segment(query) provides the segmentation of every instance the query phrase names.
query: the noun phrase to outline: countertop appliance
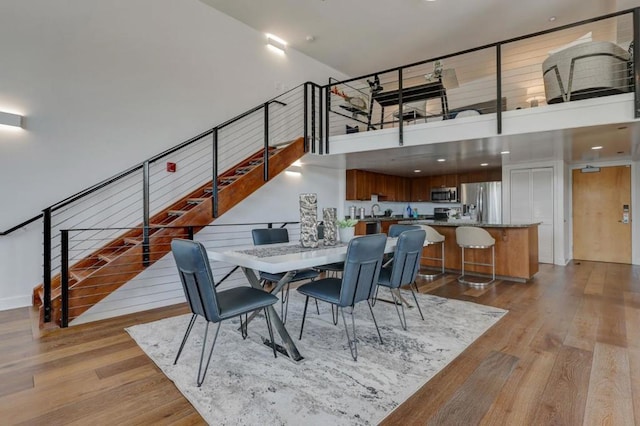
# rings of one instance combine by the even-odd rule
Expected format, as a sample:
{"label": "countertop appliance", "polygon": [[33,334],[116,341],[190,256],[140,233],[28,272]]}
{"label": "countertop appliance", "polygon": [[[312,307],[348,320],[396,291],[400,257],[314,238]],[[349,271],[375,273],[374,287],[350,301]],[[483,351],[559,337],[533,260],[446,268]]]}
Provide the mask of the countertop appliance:
{"label": "countertop appliance", "polygon": [[460,189],[460,201],[463,206],[463,214],[473,213],[475,207],[475,215],[478,222],[493,223],[502,223],[502,197],[501,182],[483,182],[481,183],[473,183],[461,184]]}
{"label": "countertop appliance", "polygon": [[433,219],[437,221],[442,220],[447,220],[448,218],[448,213],[450,209],[448,208],[444,208],[436,207],[435,209],[434,207],[434,212]]}
{"label": "countertop appliance", "polygon": [[458,191],[456,187],[437,187],[431,189],[431,202],[438,202],[449,203],[458,202]]}

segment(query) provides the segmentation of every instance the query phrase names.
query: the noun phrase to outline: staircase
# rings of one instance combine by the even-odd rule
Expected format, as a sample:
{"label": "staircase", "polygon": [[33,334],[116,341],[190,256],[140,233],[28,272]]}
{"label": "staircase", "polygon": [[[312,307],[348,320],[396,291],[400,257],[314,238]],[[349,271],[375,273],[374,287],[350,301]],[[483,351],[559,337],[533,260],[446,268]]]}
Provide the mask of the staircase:
{"label": "staircase", "polygon": [[[69,267],[69,320],[76,318],[117,289],[135,277],[151,265],[169,253],[171,239],[185,236],[185,229],[181,227],[193,226],[196,232],[213,221],[213,187],[211,181],[196,189],[152,217],[150,221],[148,262],[143,262],[143,246],[142,223],[138,228],[125,233]],[[222,215],[265,184],[264,177],[264,151],[260,150],[228,170],[218,177],[218,216]],[[269,179],[282,172],[295,161],[304,155],[304,138],[300,137],[283,147],[269,149]],[[61,275],[52,277],[52,324],[60,325],[61,317]],[[33,304],[40,308],[40,326],[44,326],[43,285],[41,284],[34,289]],[[179,228],[153,228],[153,226],[170,226]]]}

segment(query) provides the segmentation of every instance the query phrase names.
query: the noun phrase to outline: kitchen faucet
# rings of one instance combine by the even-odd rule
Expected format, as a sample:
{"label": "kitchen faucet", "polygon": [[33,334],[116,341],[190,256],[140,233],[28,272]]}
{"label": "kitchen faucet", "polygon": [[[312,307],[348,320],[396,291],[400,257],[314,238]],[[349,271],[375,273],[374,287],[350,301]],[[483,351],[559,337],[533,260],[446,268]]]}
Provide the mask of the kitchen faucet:
{"label": "kitchen faucet", "polygon": [[374,217],[379,213],[380,209],[380,208],[379,204],[376,203],[372,205],[371,210],[371,216]]}

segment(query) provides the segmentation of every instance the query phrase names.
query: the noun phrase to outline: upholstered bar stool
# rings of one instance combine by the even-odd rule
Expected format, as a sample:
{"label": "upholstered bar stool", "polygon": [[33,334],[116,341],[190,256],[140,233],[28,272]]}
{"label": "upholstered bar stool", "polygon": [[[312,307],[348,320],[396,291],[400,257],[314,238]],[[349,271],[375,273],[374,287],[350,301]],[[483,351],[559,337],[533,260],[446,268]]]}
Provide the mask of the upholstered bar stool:
{"label": "upholstered bar stool", "polygon": [[[495,239],[484,229],[477,227],[461,226],[456,228],[456,241],[462,251],[462,272],[458,279],[459,282],[473,286],[479,287],[483,287],[490,284],[495,281]],[[470,281],[465,278],[465,265],[471,265],[492,266],[492,278],[488,281]],[[492,259],[491,263],[487,263],[469,262],[465,261],[465,250],[469,249],[475,250],[482,249],[491,249],[492,255]]]}
{"label": "upholstered bar stool", "polygon": [[419,225],[426,233],[426,246],[440,244],[441,248],[441,257],[432,257],[422,256],[422,259],[438,261],[440,262],[440,272],[433,274],[425,274],[419,273],[419,277],[425,278],[432,279],[441,275],[445,274],[445,252],[444,247],[445,237],[430,226],[426,225]]}

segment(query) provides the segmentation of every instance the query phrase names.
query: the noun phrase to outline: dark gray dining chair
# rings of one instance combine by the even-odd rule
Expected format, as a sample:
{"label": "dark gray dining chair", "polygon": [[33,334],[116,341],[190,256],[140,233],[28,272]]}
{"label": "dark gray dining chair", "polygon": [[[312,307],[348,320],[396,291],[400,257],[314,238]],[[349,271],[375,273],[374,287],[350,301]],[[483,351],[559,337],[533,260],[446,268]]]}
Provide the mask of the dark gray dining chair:
{"label": "dark gray dining chair", "polygon": [[[251,287],[238,287],[218,292],[215,285],[205,248],[201,243],[195,241],[179,239],[174,239],[170,244],[182,284],[192,315],[174,362],[176,364],[198,316],[202,316],[207,321],[198,371],[197,384],[199,388],[203,382],[210,362],[222,321],[240,316],[242,338],[247,338],[247,322],[242,322],[242,315],[262,309],[264,310],[273,350],[274,357],[277,357],[270,316],[267,308],[278,301],[277,297],[259,289]],[[209,323],[218,323],[206,364],[203,369],[203,363],[209,328]]]}
{"label": "dark gray dining chair", "polygon": [[[403,232],[409,230],[422,229],[419,225],[395,224],[389,227],[388,232],[388,236],[394,238],[398,237]],[[385,255],[384,268],[390,265],[395,254],[391,253],[386,256]]]}
{"label": "dark gray dining chair", "polygon": [[[265,245],[279,243],[286,243],[290,241],[287,228],[262,228],[262,229],[252,229],[252,237],[254,245]],[[287,318],[289,293],[290,283],[306,280],[313,280],[319,276],[320,272],[312,268],[297,270],[284,289],[282,289],[281,304],[281,318],[284,324]],[[259,276],[261,281],[275,283],[279,282],[285,275],[285,273],[271,273],[260,271]]]}
{"label": "dark gray dining chair", "polygon": [[[418,290],[415,280],[420,266],[420,261],[426,234],[425,230],[419,229],[407,230],[399,235],[394,252],[391,266],[386,266],[382,268],[379,276],[378,285],[389,288],[403,329],[407,330],[407,325],[404,307],[402,300],[398,300],[394,291],[403,286],[409,286],[420,314],[424,321],[424,318],[412,285]],[[400,304],[402,311],[402,316],[397,305]]]}
{"label": "dark gray dining chair", "polygon": [[[335,305],[341,312],[347,336],[348,343],[353,359],[357,361],[357,344],[355,332],[355,322],[353,314],[353,309],[358,302],[366,301],[370,311],[381,343],[383,343],[381,335],[369,300],[373,297],[373,293],[379,278],[387,236],[383,234],[373,234],[354,238],[350,242],[347,249],[344,272],[341,279],[337,278],[324,278],[299,286],[297,291],[306,296],[302,322],[299,339],[301,339],[305,320],[309,297]],[[352,337],[350,336],[344,312],[346,307],[351,315],[352,329]]]}

